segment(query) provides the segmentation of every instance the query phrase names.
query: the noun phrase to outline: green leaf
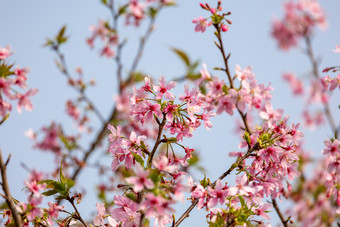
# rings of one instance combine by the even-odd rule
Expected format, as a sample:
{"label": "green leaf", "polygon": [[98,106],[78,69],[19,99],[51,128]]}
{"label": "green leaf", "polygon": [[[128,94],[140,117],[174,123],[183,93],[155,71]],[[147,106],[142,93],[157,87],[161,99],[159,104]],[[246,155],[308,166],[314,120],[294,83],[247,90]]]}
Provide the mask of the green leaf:
{"label": "green leaf", "polygon": [[0,78],[6,78],[6,77],[14,74],[14,71],[11,71],[12,68],[14,64],[10,65],[6,65],[3,61],[1,65],[0,63]]}
{"label": "green leaf", "polygon": [[42,193],[42,194],[46,196],[50,196],[55,194],[59,192],[58,191],[53,189],[54,190],[49,190]]}
{"label": "green leaf", "polygon": [[66,178],[66,180],[67,190],[68,190],[74,186],[75,184],[75,182],[71,179]]}
{"label": "green leaf", "polygon": [[40,184],[45,183],[47,188],[55,188],[55,184],[59,182],[52,180],[42,180],[44,181],[39,181],[38,184]]}
{"label": "green leaf", "polygon": [[139,155],[133,152],[130,153],[134,156],[134,157],[137,162],[143,166],[144,166],[144,162],[143,158]]}
{"label": "green leaf", "polygon": [[144,81],[144,79],[146,75],[144,73],[140,72],[136,72],[132,74],[133,81],[138,82]]}
{"label": "green leaf", "polygon": [[201,74],[199,73],[195,74],[191,73],[186,76],[186,77],[191,80],[196,80],[200,78],[201,78]]}
{"label": "green leaf", "polygon": [[249,133],[246,131],[245,132],[243,137],[249,145],[250,143],[251,145],[251,141]]}
{"label": "green leaf", "polygon": [[206,178],[206,176],[203,178],[204,179],[199,181],[201,185],[205,188],[210,184],[210,179],[208,178]]}
{"label": "green leaf", "polygon": [[119,6],[118,15],[126,14],[125,13],[128,6],[128,4],[126,4],[124,5],[120,7]]}
{"label": "green leaf", "polygon": [[240,201],[241,205],[243,208],[246,207],[245,201],[243,197],[242,196],[238,196],[238,197]]}
{"label": "green leaf", "polygon": [[9,118],[10,114],[8,112],[5,117],[0,121],[0,126],[2,124]]}
{"label": "green leaf", "polygon": [[158,10],[152,7],[150,7],[149,10],[149,12],[148,12],[151,18],[155,18],[156,14],[157,16]]}
{"label": "green leaf", "polygon": [[160,174],[159,170],[153,169],[152,168],[150,175],[150,179],[155,183],[159,182],[161,178],[162,175]]}
{"label": "green leaf", "polygon": [[52,46],[54,45],[54,43],[51,39],[47,39],[46,43],[42,45],[45,47]]}
{"label": "green leaf", "polygon": [[101,0],[101,3],[105,5],[107,5],[107,0]]}
{"label": "green leaf", "polygon": [[181,50],[180,50],[176,48],[171,48],[172,51],[177,54],[178,57],[182,59],[182,60],[185,64],[185,65],[189,67],[190,65],[190,60],[186,53]]}
{"label": "green leaf", "polygon": [[62,157],[61,162],[59,174],[59,178],[61,183],[64,184],[66,183],[66,179],[63,174],[62,171],[62,167],[63,159]]}
{"label": "green leaf", "polygon": [[67,41],[67,37],[64,35],[66,29],[66,25],[64,25],[60,30],[56,37],[55,38],[57,42],[59,45],[66,42]]}

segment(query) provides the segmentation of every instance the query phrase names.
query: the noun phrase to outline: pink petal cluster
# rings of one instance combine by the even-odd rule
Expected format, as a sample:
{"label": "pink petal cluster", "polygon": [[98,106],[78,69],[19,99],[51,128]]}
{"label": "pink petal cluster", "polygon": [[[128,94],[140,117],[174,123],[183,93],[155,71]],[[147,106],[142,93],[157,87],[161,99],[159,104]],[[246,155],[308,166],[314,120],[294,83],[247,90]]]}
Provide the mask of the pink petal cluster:
{"label": "pink petal cluster", "polygon": [[303,36],[310,35],[316,26],[323,28],[327,27],[327,22],[325,18],[325,15],[318,2],[314,0],[299,0],[298,2],[290,1],[284,4],[285,14],[282,20],[274,20],[273,24],[272,33],[273,37],[277,40],[280,48],[284,50],[288,50],[293,47],[297,46],[298,42]]}
{"label": "pink petal cluster", "polygon": [[297,78],[293,73],[286,73],[283,75],[283,79],[286,80],[289,84],[292,90],[294,95],[302,95],[304,93],[304,89],[302,81]]}
{"label": "pink petal cluster", "polygon": [[203,32],[201,33],[205,32],[206,28],[206,27],[211,25],[206,19],[201,16],[197,17],[199,18],[194,18],[192,22],[193,23],[195,23],[196,24],[195,29],[196,32]]}
{"label": "pink petal cluster", "polygon": [[32,112],[33,106],[31,102],[30,97],[35,95],[38,91],[38,89],[30,89],[22,93],[17,90],[19,88],[23,90],[27,90],[27,79],[26,75],[30,70],[27,68],[23,68],[17,67],[16,69],[12,70],[13,65],[7,64],[7,58],[12,55],[9,47],[1,48],[0,46],[0,64],[2,64],[9,69],[9,72],[3,75],[0,75],[0,116],[4,117],[12,110],[12,106],[9,100],[17,100],[17,110],[20,114],[22,112],[22,108]]}
{"label": "pink petal cluster", "polygon": [[118,167],[120,163],[125,162],[125,166],[128,170],[131,166],[135,164],[136,161],[133,155],[134,154],[143,155],[143,149],[141,145],[141,142],[147,138],[144,136],[137,136],[135,132],[133,130],[131,133],[129,138],[126,138],[121,135],[121,127],[119,126],[115,127],[111,125],[108,125],[108,129],[112,132],[109,136],[109,140],[110,144],[108,149],[113,155],[113,160],[111,166],[113,171],[115,171]]}
{"label": "pink petal cluster", "polygon": [[94,47],[94,43],[97,38],[99,38],[104,44],[104,45],[100,51],[100,55],[109,58],[114,57],[115,53],[113,49],[117,46],[118,42],[118,36],[115,31],[111,30],[108,25],[107,22],[103,21],[99,21],[98,25],[93,25],[89,28],[92,33],[91,37],[89,37],[86,41],[88,45],[92,48]]}

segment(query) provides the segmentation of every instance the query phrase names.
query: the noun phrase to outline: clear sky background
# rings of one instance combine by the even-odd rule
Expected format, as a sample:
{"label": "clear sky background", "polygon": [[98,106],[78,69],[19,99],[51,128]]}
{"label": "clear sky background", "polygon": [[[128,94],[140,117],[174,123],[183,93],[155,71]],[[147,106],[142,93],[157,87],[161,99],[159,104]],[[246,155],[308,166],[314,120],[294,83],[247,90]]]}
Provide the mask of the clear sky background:
{"label": "clear sky background", "polygon": [[[32,98],[34,111],[18,114],[14,108],[8,121],[0,127],[0,146],[5,157],[11,152],[12,157],[8,170],[10,185],[14,197],[25,201],[27,195],[21,191],[28,173],[19,165],[24,162],[28,167],[48,171],[53,163],[53,156],[32,149],[32,142],[24,136],[24,132],[30,128],[37,130],[53,121],[62,122],[69,132],[76,132],[72,125],[72,120],[65,116],[65,100],[78,96],[71,88],[67,87],[65,77],[59,73],[54,63],[55,55],[49,49],[41,47],[47,37],[53,37],[63,24],[67,24],[68,43],[61,48],[65,55],[69,68],[72,73],[77,66],[82,66],[86,79],[94,78],[97,82],[96,86],[88,90],[88,94],[107,118],[113,104],[113,97],[117,92],[114,61],[104,58],[100,58],[97,50],[92,50],[85,44],[85,39],[91,35],[88,26],[95,24],[101,19],[111,19],[108,12],[97,0],[61,0],[57,1],[35,0],[2,0],[0,4],[0,47],[10,45],[16,53],[9,59],[22,67],[31,68],[28,78],[29,88],[39,88],[39,93]],[[274,88],[273,95],[273,107],[285,109],[285,113],[291,116],[290,122],[299,122],[302,104],[301,100],[293,97],[289,88],[281,78],[282,72],[293,72],[302,77],[310,72],[311,67],[307,57],[300,48],[287,52],[280,51],[271,36],[271,22],[275,16],[281,18],[283,13],[282,6],[283,1],[230,0],[223,2],[224,10],[233,12],[229,18],[234,22],[223,38],[227,51],[232,53],[230,63],[231,70],[238,64],[243,68],[252,64],[258,82],[265,84],[271,83]],[[168,48],[175,47],[186,51],[193,60],[200,59],[214,75],[225,76],[211,71],[213,67],[222,65],[220,54],[213,44],[214,37],[210,28],[203,34],[194,32],[193,18],[207,15],[198,5],[199,1],[180,1],[177,6],[166,9],[161,13],[156,24],[156,30],[147,44],[145,53],[138,69],[156,77],[163,75],[168,79],[175,78],[183,74],[184,68],[182,63]],[[235,160],[228,157],[228,152],[237,150],[239,139],[234,133],[235,123],[239,116],[230,117],[225,114],[213,120],[213,129],[209,132],[204,129],[198,130],[192,139],[186,141],[188,145],[197,148],[202,158],[202,164],[206,169],[207,176],[214,180]],[[340,41],[340,1],[325,1],[320,1],[326,13],[329,24],[328,30],[322,31],[318,30],[313,40],[313,44],[316,55],[320,58],[320,69],[326,67],[340,64],[340,55],[331,51]],[[137,42],[145,28],[144,24],[137,31],[133,26],[124,30],[123,36],[129,37],[129,43],[123,54],[123,63],[128,69],[136,52]],[[330,136],[329,127],[323,127],[314,132],[304,131],[306,139],[305,147],[316,156],[320,155],[324,138]],[[95,210],[95,201],[91,192],[97,179],[95,173],[87,170],[82,173],[79,181],[94,182],[86,185],[89,192],[80,206],[80,211],[86,213]],[[196,211],[181,225],[186,226],[205,226],[205,211]],[[340,96],[337,90],[332,97],[334,107],[339,105]],[[179,207],[177,216],[189,206],[187,202]],[[333,114],[339,123],[339,111],[333,110]],[[196,173],[196,179],[202,178],[202,174]],[[228,177],[227,181],[233,182],[233,177]],[[92,141],[90,136],[84,145]],[[213,5],[216,1],[208,1]],[[271,215],[277,220],[275,214]],[[182,83],[177,87],[183,87]]]}

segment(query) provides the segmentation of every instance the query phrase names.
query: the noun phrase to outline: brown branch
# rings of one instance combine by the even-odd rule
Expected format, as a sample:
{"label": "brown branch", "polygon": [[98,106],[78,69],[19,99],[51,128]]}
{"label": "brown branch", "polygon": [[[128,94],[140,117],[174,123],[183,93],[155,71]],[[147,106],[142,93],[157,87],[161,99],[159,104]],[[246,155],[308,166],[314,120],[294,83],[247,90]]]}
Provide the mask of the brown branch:
{"label": "brown branch", "polygon": [[[246,152],[242,157],[236,160],[236,162],[231,165],[228,170],[221,175],[218,179],[218,180],[222,180],[223,179],[227,176],[237,167],[247,158],[251,155],[253,151],[258,150],[260,147],[259,143],[256,143],[253,147]],[[173,226],[175,227],[179,226],[182,221],[189,216],[190,213],[197,204],[199,200],[200,199],[195,199],[189,207],[181,216],[176,222]],[[211,187],[215,187],[217,180],[210,185]]]}
{"label": "brown branch", "polygon": [[82,218],[74,203],[74,198],[72,198],[68,196],[67,195],[66,200],[70,202],[73,207],[75,211],[75,215],[74,218],[78,220],[86,227],[87,227],[86,223],[85,222]]}
{"label": "brown branch", "polygon": [[[229,69],[229,59],[231,55],[231,53],[228,54],[228,57],[225,52],[223,43],[221,35],[221,31],[218,24],[214,24],[215,30],[216,28],[216,32],[215,34],[218,40],[219,44],[216,43],[216,45],[219,49],[222,55],[225,66],[225,70],[222,70],[226,72],[229,82],[230,88],[234,88],[233,80]],[[246,119],[246,114],[244,114],[236,105],[237,110],[241,117],[245,127],[245,131],[247,131],[250,135],[251,133],[251,132]],[[249,149],[249,144],[248,147]]]}
{"label": "brown branch", "polygon": [[[122,81],[121,70],[122,72],[121,56],[121,52],[122,48],[125,44],[124,40],[118,47],[116,60],[117,68],[117,77],[120,82],[119,87],[119,94],[122,94],[125,88],[131,83],[133,79],[133,75],[137,67],[143,52],[146,42],[150,36],[153,29],[156,17],[156,16],[151,19],[148,29],[145,34],[144,38],[142,38],[139,49],[129,74],[129,76],[126,81]],[[86,163],[90,156],[105,137],[107,130],[107,125],[112,122],[113,122],[116,117],[118,110],[114,107],[108,119],[103,125],[96,137],[82,159],[82,163]],[[71,178],[71,179],[75,181],[77,177],[80,173],[84,166],[80,165],[76,169]],[[118,25],[116,24],[118,18],[114,12],[112,11],[114,27],[116,30]],[[163,7],[160,5],[157,10],[159,10]]]}
{"label": "brown branch", "polygon": [[17,227],[21,227],[22,225],[21,218],[17,211],[17,210],[13,201],[13,199],[11,195],[7,179],[7,175],[6,168],[10,158],[10,155],[4,165],[1,149],[0,151],[0,166],[2,181],[1,185],[3,190],[5,194],[5,199],[8,206],[11,211],[14,221],[15,226]]}
{"label": "brown branch", "polygon": [[282,226],[288,227],[288,224],[289,218],[285,220],[285,219],[279,208],[275,199],[272,199],[272,203],[274,208],[280,219],[282,224],[284,225]]}
{"label": "brown branch", "polygon": [[[85,100],[85,101],[94,112],[95,114],[102,123],[106,122],[105,121],[104,118],[100,112],[86,94],[85,94],[83,89],[75,86],[72,86],[80,95],[83,100]],[[54,46],[53,49],[56,53],[60,60],[61,65],[62,69],[62,73],[65,75],[68,80],[72,79],[71,75],[68,70],[64,55],[61,53],[58,47],[59,46]]]}
{"label": "brown branch", "polygon": [[157,138],[154,146],[149,156],[148,157],[147,168],[151,168],[152,163],[153,159],[154,156],[160,143],[162,142],[161,135],[162,137],[162,132],[166,122],[166,115],[167,114],[163,113],[163,119],[159,126]]}
{"label": "brown branch", "polygon": [[[116,116],[117,112],[117,111],[116,107],[114,107],[109,118],[103,125],[101,129],[98,133],[95,139],[92,143],[90,147],[85,154],[82,160],[82,163],[86,163],[88,159],[92,153],[100,144],[104,138],[107,132],[108,132],[107,128],[108,124],[114,120]],[[83,167],[84,167],[83,165],[79,165],[73,174],[71,178],[71,179],[75,181],[77,177],[80,173]]]}
{"label": "brown branch", "polygon": [[157,9],[156,8],[157,13],[155,16],[151,17],[149,24],[145,33],[143,37],[141,38],[137,53],[134,59],[129,73],[129,77],[125,82],[123,85],[123,88],[127,87],[133,80],[134,78],[134,74],[137,68],[143,53],[146,43],[148,40],[154,29],[154,25],[158,14],[159,12],[162,8],[162,4],[161,2]]}
{"label": "brown branch", "polygon": [[[320,79],[321,77],[319,73],[318,65],[314,54],[311,42],[310,36],[306,34],[305,39],[305,40],[307,48],[307,54],[312,65],[313,72],[313,76],[317,79]],[[338,130],[337,128],[328,103],[324,103],[324,112],[328,120],[330,126],[334,134],[336,140],[338,137]]]}

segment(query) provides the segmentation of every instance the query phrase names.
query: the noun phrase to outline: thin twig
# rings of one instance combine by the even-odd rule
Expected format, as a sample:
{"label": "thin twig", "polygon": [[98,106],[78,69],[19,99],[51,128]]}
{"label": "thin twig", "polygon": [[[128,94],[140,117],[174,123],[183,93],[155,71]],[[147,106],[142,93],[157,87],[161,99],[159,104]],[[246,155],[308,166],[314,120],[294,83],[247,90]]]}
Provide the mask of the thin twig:
{"label": "thin twig", "polygon": [[67,195],[66,200],[70,202],[73,207],[75,211],[75,215],[76,214],[75,218],[81,222],[85,227],[87,227],[87,226],[85,222],[82,218],[74,203],[74,198],[72,198],[68,196]]}
{"label": "thin twig", "polygon": [[282,226],[288,227],[288,223],[289,219],[285,220],[285,219],[279,208],[275,199],[272,199],[272,203],[274,208],[280,219],[282,224],[284,225]]}
{"label": "thin twig", "polygon": [[153,159],[154,156],[156,152],[158,147],[162,140],[161,138],[163,129],[165,125],[166,121],[166,115],[167,114],[163,113],[163,119],[160,125],[159,126],[157,138],[154,146],[148,158],[147,167],[147,168],[151,168],[152,163]]}
{"label": "thin twig", "polygon": [[[307,48],[307,54],[312,65],[313,72],[313,76],[317,79],[320,79],[321,77],[319,73],[318,65],[314,54],[311,42],[310,36],[306,34],[305,39],[305,40]],[[338,130],[333,117],[331,113],[330,108],[328,103],[324,103],[324,109],[325,115],[326,115],[330,126],[334,134],[336,140],[338,137]]]}
{"label": "thin twig", "polygon": [[124,88],[130,84],[133,80],[134,76],[134,74],[137,68],[143,53],[146,43],[150,37],[151,34],[154,29],[154,27],[157,16],[162,8],[162,3],[156,8],[157,14],[151,18],[149,24],[145,33],[143,37],[141,38],[138,50],[132,64],[131,69],[130,67],[129,77],[125,82],[123,86]]}
{"label": "thin twig", "polygon": [[[258,150],[260,147],[259,143],[256,143],[253,147],[246,152],[241,158],[237,159],[237,161],[230,166],[228,170],[221,175],[218,179],[218,180],[222,180],[223,179],[227,176],[237,167],[247,158],[251,155],[253,151]],[[175,227],[179,226],[182,221],[189,216],[190,213],[197,204],[199,200],[198,198],[194,200],[193,200],[192,204],[189,207],[181,216],[176,222],[174,225],[174,227]],[[217,180],[210,185],[211,187],[215,187]]]}
{"label": "thin twig", "polygon": [[3,190],[5,194],[5,199],[8,206],[11,211],[13,219],[14,219],[14,223],[16,227],[21,227],[22,225],[21,218],[19,214],[18,213],[12,198],[9,187],[7,179],[7,175],[6,168],[9,161],[9,158],[7,159],[6,164],[4,164],[1,150],[0,151],[0,167],[2,180],[2,184],[1,185]]}
{"label": "thin twig", "polygon": [[[106,122],[105,121],[104,118],[98,109],[85,93],[82,89],[75,86],[72,86],[80,95],[83,100],[85,100],[85,101],[94,112],[95,114],[102,123]],[[62,72],[66,77],[68,80],[72,79],[71,75],[68,70],[64,55],[61,53],[58,47],[54,47],[53,49],[56,53],[60,61],[62,68]]]}
{"label": "thin twig", "polygon": [[[220,29],[218,25],[214,25],[214,26],[216,30],[216,36],[218,39],[219,44],[216,44],[216,45],[219,49],[222,55],[224,64],[225,64],[225,70],[222,70],[226,72],[229,82],[230,88],[234,88],[233,80],[229,69],[229,59],[231,55],[231,53],[228,54],[228,57],[225,53],[224,47],[221,35],[221,33]],[[244,114],[236,105],[237,110],[241,117],[245,127],[245,129],[250,135],[251,133],[251,132],[246,119],[246,114]],[[248,147],[249,149],[249,144]]]}

